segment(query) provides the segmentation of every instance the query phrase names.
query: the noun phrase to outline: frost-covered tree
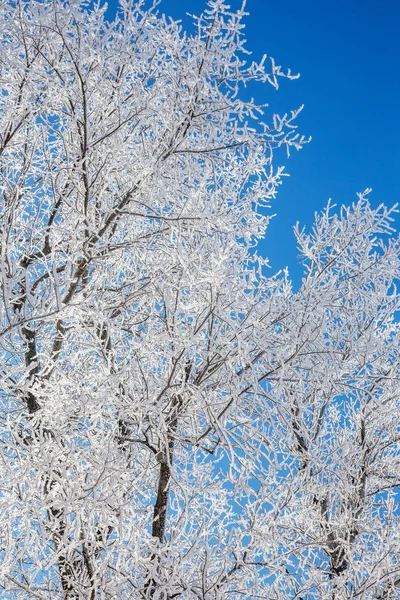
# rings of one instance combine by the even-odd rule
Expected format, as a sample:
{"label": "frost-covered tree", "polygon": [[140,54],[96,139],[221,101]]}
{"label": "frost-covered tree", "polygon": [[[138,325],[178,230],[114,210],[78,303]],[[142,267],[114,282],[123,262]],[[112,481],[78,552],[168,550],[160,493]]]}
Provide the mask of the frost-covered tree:
{"label": "frost-covered tree", "polygon": [[0,511],[0,588],[3,599],[267,600],[390,600],[400,595],[400,532],[399,327],[397,318],[400,242],[391,234],[392,211],[372,208],[364,195],[350,208],[317,216],[312,232],[296,231],[304,263],[304,279],[295,293],[286,274],[269,275],[255,250],[269,223],[264,209],[275,195],[283,171],[271,163],[275,148],[298,149],[304,142],[293,122],[298,112],[282,117],[266,113],[242,92],[247,83],[256,81],[277,87],[279,77],[293,77],[271,61],[248,62],[242,33],[243,9],[233,13],[222,0],[210,1],[189,35],[143,2],[121,1],[114,23],[105,19],[105,9],[79,1],[6,0],[0,4],[0,369]]}

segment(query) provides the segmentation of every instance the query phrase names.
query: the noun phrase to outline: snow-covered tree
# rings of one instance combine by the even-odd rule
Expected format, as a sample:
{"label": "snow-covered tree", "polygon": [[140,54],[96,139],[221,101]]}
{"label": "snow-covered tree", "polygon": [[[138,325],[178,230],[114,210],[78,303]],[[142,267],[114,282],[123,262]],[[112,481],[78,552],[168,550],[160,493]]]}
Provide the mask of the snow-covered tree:
{"label": "snow-covered tree", "polygon": [[104,8],[79,1],[4,0],[0,7],[0,391],[0,590],[4,599],[265,600],[392,599],[400,595],[400,531],[399,326],[397,319],[400,243],[391,230],[392,210],[371,207],[365,194],[350,208],[335,212],[331,207],[317,217],[312,232],[295,231],[305,266],[301,288],[294,293],[287,274],[270,275],[256,250],[269,222],[265,210],[274,196],[284,171],[271,162],[276,148],[299,149],[304,142],[294,123],[298,111],[279,118],[247,99],[246,84],[257,81],[277,88],[279,77],[294,77],[270,60],[249,62],[243,36],[244,9],[234,12],[221,0],[211,0],[189,34],[142,1],[121,0],[115,21],[106,20]]}

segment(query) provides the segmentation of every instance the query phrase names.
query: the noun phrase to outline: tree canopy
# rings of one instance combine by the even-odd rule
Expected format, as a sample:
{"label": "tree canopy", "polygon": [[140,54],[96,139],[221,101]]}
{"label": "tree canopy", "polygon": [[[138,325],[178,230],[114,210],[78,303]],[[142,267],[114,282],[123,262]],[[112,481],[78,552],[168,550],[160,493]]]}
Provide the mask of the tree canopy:
{"label": "tree canopy", "polygon": [[210,0],[189,34],[146,2],[121,0],[115,21],[105,20],[105,8],[78,1],[5,0],[0,7],[0,475],[0,588],[5,599],[265,600],[390,600],[398,597],[400,588],[399,469],[399,325],[397,318],[400,244],[392,229],[393,209],[371,207],[365,191],[353,206],[318,214],[311,232],[295,228],[304,271],[301,287],[293,291],[288,273],[271,275],[256,246],[268,229],[268,209],[284,174],[273,158],[278,149],[300,149],[306,140],[296,130],[297,111],[279,117],[248,98],[245,86],[253,81],[277,88],[280,77],[296,77],[266,57],[260,63],[249,61],[243,35],[244,8],[234,12],[221,0]]}

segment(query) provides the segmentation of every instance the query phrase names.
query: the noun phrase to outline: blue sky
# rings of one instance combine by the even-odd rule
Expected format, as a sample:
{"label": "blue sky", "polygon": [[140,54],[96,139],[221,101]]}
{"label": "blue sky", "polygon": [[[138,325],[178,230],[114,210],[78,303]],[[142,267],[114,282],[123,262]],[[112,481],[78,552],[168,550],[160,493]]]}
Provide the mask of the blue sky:
{"label": "blue sky", "polygon": [[[390,205],[400,201],[400,126],[398,115],[400,104],[400,1],[394,0],[247,0],[247,10],[250,14],[246,21],[247,46],[258,59],[266,52],[283,66],[301,73],[300,80],[284,83],[278,92],[263,86],[257,89],[255,98],[261,103],[268,102],[275,111],[284,112],[304,104],[305,108],[298,120],[300,132],[312,136],[312,142],[300,152],[295,154],[285,163],[291,176],[285,179],[273,207],[277,215],[260,247],[260,253],[269,257],[273,272],[288,265],[296,285],[300,280],[296,243],[291,228],[297,221],[308,226],[312,223],[314,212],[322,209],[330,198],[338,205],[356,200],[356,194],[368,187],[374,188],[370,198],[373,205],[383,202]],[[162,0],[158,10],[189,24],[188,12],[199,14],[205,5],[205,0]],[[241,0],[231,0],[232,7],[238,7]],[[108,3],[112,11],[115,0]]]}

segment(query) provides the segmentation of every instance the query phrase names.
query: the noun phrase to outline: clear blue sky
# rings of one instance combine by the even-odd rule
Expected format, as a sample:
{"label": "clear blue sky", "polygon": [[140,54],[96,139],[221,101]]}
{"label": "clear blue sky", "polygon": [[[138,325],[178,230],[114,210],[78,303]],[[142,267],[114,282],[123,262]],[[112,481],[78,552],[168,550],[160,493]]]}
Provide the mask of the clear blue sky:
{"label": "clear blue sky", "polygon": [[[356,199],[356,193],[368,187],[374,188],[370,198],[373,204],[384,202],[390,206],[400,200],[400,125],[399,121],[400,95],[400,0],[247,0],[247,46],[257,59],[267,52],[280,64],[302,74],[299,80],[285,83],[278,92],[261,86],[256,100],[268,103],[279,113],[305,104],[305,108],[298,121],[301,133],[313,136],[312,142],[300,152],[294,154],[286,164],[291,177],[285,179],[273,207],[277,214],[259,251],[270,258],[273,271],[288,265],[295,282],[299,283],[300,271],[297,265],[297,250],[292,228],[297,220],[306,225],[312,223],[314,211],[322,209],[330,197],[337,204],[350,203]],[[200,13],[206,0],[162,0],[159,10],[188,24],[187,12]],[[238,7],[241,0],[231,0],[232,7]],[[115,6],[115,0],[110,0],[110,10]]]}

